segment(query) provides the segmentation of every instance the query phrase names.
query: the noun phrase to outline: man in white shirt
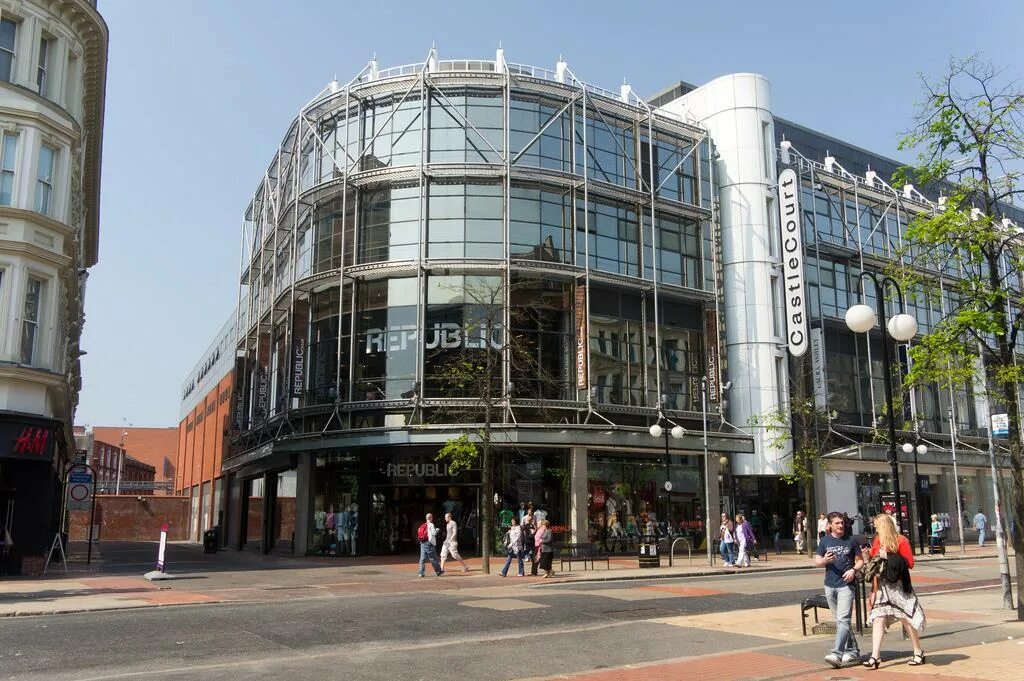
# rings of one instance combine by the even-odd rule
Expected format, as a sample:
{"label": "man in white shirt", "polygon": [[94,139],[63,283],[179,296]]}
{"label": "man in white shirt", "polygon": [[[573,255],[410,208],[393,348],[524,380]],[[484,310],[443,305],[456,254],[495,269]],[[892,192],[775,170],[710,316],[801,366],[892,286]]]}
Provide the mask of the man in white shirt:
{"label": "man in white shirt", "polygon": [[987,523],[987,517],[983,514],[980,508],[977,513],[973,518],[973,524],[978,533],[978,546],[983,548],[985,540],[985,535]]}
{"label": "man in white shirt", "polygon": [[436,551],[436,541],[437,529],[433,523],[433,516],[429,512],[425,517],[425,521],[417,530],[417,538],[420,544],[420,556],[418,566],[418,573],[419,577],[424,577],[424,563],[429,560],[437,576],[441,576],[443,571],[439,563]]}
{"label": "man in white shirt", "polygon": [[444,572],[445,562],[449,557],[461,563],[463,567],[463,572],[468,572],[469,568],[459,554],[457,544],[457,523],[453,520],[452,513],[445,513],[446,529],[445,539],[442,545],[440,560],[441,571]]}

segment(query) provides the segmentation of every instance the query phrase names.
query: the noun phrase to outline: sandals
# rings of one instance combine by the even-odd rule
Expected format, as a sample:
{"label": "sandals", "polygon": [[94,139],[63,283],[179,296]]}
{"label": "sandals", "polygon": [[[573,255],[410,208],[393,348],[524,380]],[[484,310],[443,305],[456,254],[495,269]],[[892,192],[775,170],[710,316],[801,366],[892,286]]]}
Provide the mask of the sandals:
{"label": "sandals", "polygon": [[919,666],[924,664],[926,660],[926,657],[923,651],[919,654],[914,654],[910,660],[906,663],[910,666]]}
{"label": "sandals", "polygon": [[880,660],[872,656],[867,660],[862,663],[864,667],[869,669],[876,670],[879,668]]}

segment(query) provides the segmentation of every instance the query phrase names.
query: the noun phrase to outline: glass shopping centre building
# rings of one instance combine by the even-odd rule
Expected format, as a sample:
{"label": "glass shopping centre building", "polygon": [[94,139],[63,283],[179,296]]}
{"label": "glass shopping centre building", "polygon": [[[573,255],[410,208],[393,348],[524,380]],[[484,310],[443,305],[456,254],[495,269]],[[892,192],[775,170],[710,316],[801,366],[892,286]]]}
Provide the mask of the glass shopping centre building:
{"label": "glass shopping centre building", "polygon": [[[179,491],[219,513],[203,513],[204,524],[221,523],[226,544],[269,552],[351,555],[401,552],[415,545],[415,528],[425,512],[455,514],[465,551],[479,546],[481,503],[493,503],[496,528],[529,505],[545,513],[562,541],[594,541],[625,552],[642,532],[688,537],[697,550],[721,510],[789,518],[804,502],[778,478],[786,470],[788,450],[756,417],[786,408],[790,385],[780,270],[776,178],[782,168],[795,167],[801,182],[811,328],[820,339],[825,399],[852,441],[865,441],[880,378],[879,351],[841,326],[844,310],[859,300],[858,267],[893,259],[887,246],[915,213],[932,209],[926,197],[894,191],[867,173],[893,163],[772,116],[767,80],[754,74],[729,75],[698,88],[681,84],[646,102],[625,86],[615,93],[582,82],[563,61],[550,70],[507,62],[500,50],[493,61],[442,61],[433,50],[424,63],[383,70],[373,61],[348,83],[333,82],[299,111],[257,187],[244,216],[238,309],[231,326],[235,355],[200,380],[229,380],[230,408],[215,412],[223,420],[224,460],[211,481],[179,481]],[[867,444],[832,467],[835,474],[820,483],[822,497],[854,513],[870,513],[888,469],[882,449]],[[486,423],[492,427],[494,498],[482,499],[480,468],[454,471],[436,455],[446,442],[464,433],[476,440]],[[941,451],[925,461],[920,504],[947,505],[948,476]],[[933,418],[923,427],[941,441],[948,399],[972,402],[969,385],[961,394],[920,396]],[[188,470],[200,446],[191,442],[194,397],[183,414],[178,470]],[[985,493],[980,462],[967,462],[981,505]],[[961,428],[982,436],[975,409],[963,409]],[[818,144],[827,146],[829,158],[813,159]]]}

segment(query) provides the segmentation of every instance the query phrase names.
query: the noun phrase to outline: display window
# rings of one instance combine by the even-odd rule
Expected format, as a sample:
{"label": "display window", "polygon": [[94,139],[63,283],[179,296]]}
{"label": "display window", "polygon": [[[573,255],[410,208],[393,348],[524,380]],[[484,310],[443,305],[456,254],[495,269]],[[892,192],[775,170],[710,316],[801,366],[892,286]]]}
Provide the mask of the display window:
{"label": "display window", "polygon": [[[635,552],[637,543],[644,535],[660,538],[688,537],[694,548],[699,547],[704,538],[704,504],[703,481],[699,456],[673,456],[667,473],[663,457],[627,457],[592,453],[588,458],[588,540],[609,552]],[[666,478],[672,482],[672,492],[665,492]]]}
{"label": "display window", "polygon": [[313,474],[313,520],[307,552],[315,555],[350,556],[359,554],[359,511],[358,494],[359,490],[358,461],[357,456],[345,454],[333,454],[316,457]]}

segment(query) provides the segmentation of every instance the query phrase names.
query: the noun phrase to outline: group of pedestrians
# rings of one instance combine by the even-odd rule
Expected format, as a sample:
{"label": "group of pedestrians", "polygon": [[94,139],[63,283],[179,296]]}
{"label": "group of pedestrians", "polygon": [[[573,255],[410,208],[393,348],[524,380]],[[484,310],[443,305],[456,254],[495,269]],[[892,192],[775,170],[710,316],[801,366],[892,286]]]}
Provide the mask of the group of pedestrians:
{"label": "group of pedestrians", "polygon": [[752,554],[756,556],[757,542],[754,530],[744,514],[737,514],[734,521],[726,513],[722,513],[719,531],[719,549],[725,567],[733,567],[737,568],[750,567],[750,558]]}
{"label": "group of pedestrians", "polygon": [[[826,516],[826,533],[818,542],[814,565],[825,568],[824,594],[836,623],[836,635],[832,649],[825,657],[825,661],[835,669],[860,663],[869,670],[878,669],[881,659],[881,647],[886,630],[892,623],[899,622],[912,643],[913,653],[907,664],[913,666],[923,665],[927,659],[921,645],[920,635],[925,626],[925,615],[913,589],[910,572],[914,565],[914,557],[908,540],[897,531],[894,518],[886,513],[873,518],[876,534],[870,546],[861,547],[857,539],[848,532],[844,514],[833,512]],[[872,628],[872,649],[869,658],[862,662],[858,643],[851,625],[851,616],[857,594],[855,581],[863,578],[866,586],[870,585],[867,622]]]}
{"label": "group of pedestrians", "polygon": [[433,517],[432,513],[427,513],[424,521],[417,530],[417,537],[420,547],[420,555],[418,565],[418,577],[425,577],[425,563],[429,561],[437,576],[443,575],[446,560],[451,559],[458,561],[462,566],[464,572],[469,572],[469,567],[461,557],[458,550],[457,535],[458,529],[451,513],[445,513],[445,535],[442,545],[439,562],[436,549],[438,529],[433,522]]}
{"label": "group of pedestrians", "polygon": [[515,517],[511,518],[511,524],[503,539],[506,561],[499,573],[502,577],[506,576],[514,560],[518,563],[518,576],[525,576],[525,559],[531,562],[531,576],[537,576],[539,570],[543,570],[545,579],[554,575],[552,567],[553,553],[552,533],[550,523],[545,517],[537,522],[532,514],[528,513],[521,520]]}

